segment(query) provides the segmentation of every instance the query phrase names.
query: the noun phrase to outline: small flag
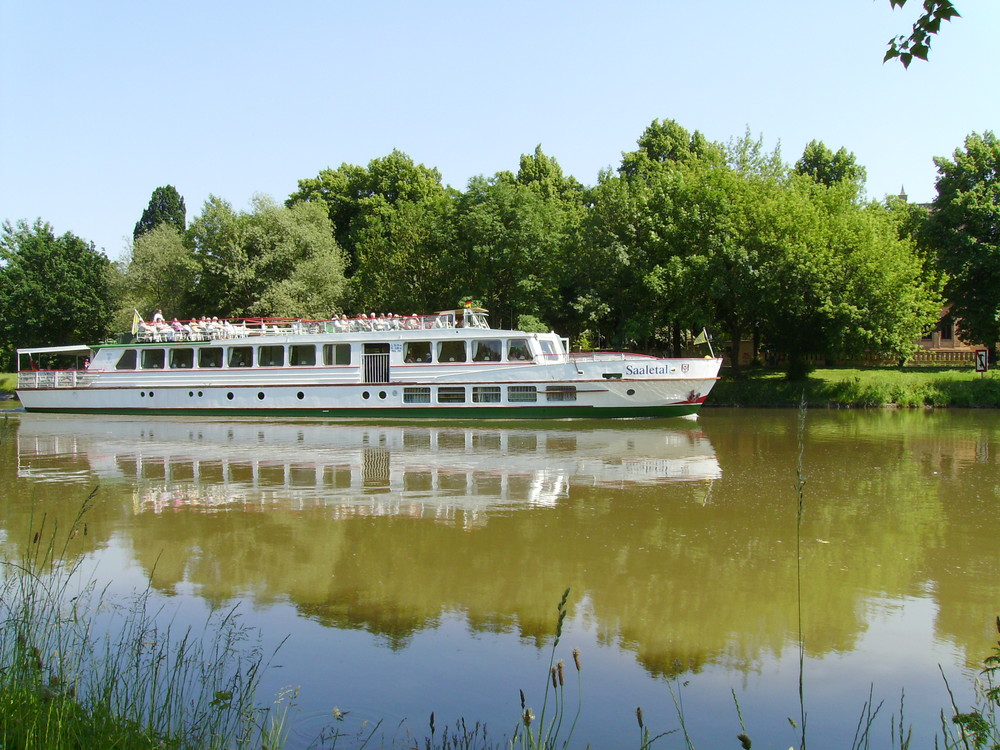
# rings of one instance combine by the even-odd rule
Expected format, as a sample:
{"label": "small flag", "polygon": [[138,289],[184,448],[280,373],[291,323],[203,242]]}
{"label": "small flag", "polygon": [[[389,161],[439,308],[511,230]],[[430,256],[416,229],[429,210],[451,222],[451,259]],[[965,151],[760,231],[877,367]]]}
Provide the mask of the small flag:
{"label": "small flag", "polygon": [[696,337],[693,343],[695,345],[708,343],[708,337],[707,332],[705,328],[703,328],[701,333]]}
{"label": "small flag", "polygon": [[134,314],[131,329],[132,336],[138,333],[140,325],[143,321],[142,317],[137,310],[134,310]]}

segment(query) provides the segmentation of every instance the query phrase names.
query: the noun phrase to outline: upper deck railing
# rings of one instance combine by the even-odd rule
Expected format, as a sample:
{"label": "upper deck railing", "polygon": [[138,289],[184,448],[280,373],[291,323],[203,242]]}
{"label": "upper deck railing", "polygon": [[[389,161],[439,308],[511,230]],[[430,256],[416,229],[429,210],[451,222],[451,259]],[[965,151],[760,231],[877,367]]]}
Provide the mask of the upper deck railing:
{"label": "upper deck railing", "polygon": [[395,331],[470,328],[489,329],[485,310],[467,308],[454,311],[447,311],[429,315],[362,315],[352,318],[343,316],[326,320],[313,320],[280,318],[196,319],[188,321],[175,321],[139,322],[133,335],[123,334],[116,343],[198,341],[250,337],[286,335],[351,333],[363,332],[376,333]]}

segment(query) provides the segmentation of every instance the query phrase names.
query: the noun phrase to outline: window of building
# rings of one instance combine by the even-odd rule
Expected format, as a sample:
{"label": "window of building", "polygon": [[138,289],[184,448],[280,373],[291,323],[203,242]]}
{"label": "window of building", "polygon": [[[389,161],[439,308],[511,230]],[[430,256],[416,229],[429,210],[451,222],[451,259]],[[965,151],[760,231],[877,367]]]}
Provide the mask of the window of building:
{"label": "window of building", "polygon": [[949,314],[940,320],[938,327],[941,333],[941,340],[952,340],[954,337],[954,322],[952,317]]}

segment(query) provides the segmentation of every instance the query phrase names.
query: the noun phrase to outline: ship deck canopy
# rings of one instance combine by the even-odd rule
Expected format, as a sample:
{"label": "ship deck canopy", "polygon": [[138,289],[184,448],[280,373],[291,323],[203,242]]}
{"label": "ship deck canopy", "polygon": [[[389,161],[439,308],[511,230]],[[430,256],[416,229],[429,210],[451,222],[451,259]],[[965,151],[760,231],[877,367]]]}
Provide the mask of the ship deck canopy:
{"label": "ship deck canopy", "polygon": [[24,348],[17,349],[17,355],[52,354],[60,354],[84,356],[89,356],[93,353],[93,349],[89,346],[85,345],[71,345],[69,346],[55,346]]}

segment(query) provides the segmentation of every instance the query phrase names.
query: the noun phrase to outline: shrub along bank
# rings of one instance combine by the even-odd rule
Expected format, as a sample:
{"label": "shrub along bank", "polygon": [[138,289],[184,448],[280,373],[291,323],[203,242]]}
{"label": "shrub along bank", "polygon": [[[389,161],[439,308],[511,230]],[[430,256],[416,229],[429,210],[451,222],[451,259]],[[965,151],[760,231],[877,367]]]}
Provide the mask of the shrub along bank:
{"label": "shrub along bank", "polygon": [[797,407],[804,398],[809,408],[927,407],[1000,408],[1000,376],[995,371],[979,375],[971,369],[929,368],[835,368],[814,370],[805,380],[788,381],[780,370],[744,370],[742,378],[734,379],[724,370],[705,406],[754,407]]}

